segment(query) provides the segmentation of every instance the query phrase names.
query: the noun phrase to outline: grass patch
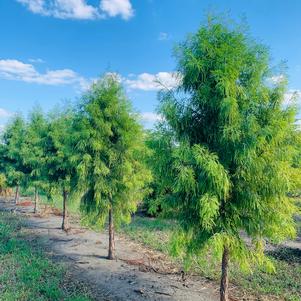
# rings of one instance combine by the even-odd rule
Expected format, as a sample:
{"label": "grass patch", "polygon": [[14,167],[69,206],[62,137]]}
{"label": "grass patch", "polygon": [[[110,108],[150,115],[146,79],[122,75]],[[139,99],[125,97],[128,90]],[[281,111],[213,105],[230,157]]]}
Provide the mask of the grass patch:
{"label": "grass patch", "polygon": [[[62,210],[63,208],[63,198],[62,193],[58,192],[60,191],[55,191],[52,193],[50,199],[41,189],[39,192],[39,204],[46,205]],[[80,203],[80,198],[76,198],[72,199],[69,198],[67,206],[68,206],[68,212],[72,213],[73,214],[77,214],[79,213]],[[21,187],[21,196],[29,198],[33,201],[34,197],[34,188],[32,187],[27,188]]]}
{"label": "grass patch", "polygon": [[172,234],[172,231],[175,224],[174,222],[162,219],[156,218],[148,218],[146,217],[134,216],[131,223],[127,225],[123,225],[119,231],[124,234],[125,234],[130,238],[143,244],[156,250],[163,252],[167,254],[169,250],[169,240]]}
{"label": "grass patch", "polygon": [[[258,296],[258,300],[276,300],[276,298],[282,298],[279,300],[297,301],[301,301],[301,251],[287,248],[282,248],[267,254],[273,262],[276,268],[276,274],[270,274],[258,268],[254,268],[253,274],[245,274],[236,265],[231,265],[230,276],[230,281],[240,287],[241,292]],[[169,246],[169,239],[175,226],[175,222],[154,218],[140,217],[138,216],[133,219],[131,224],[123,226],[120,231],[132,239],[154,249],[168,254]],[[219,263],[212,265],[207,261],[201,260],[202,264],[196,268],[197,272],[201,275],[214,280],[218,280],[220,275],[220,267]]]}
{"label": "grass patch", "polygon": [[22,220],[13,214],[0,212],[0,301],[42,301],[46,300],[69,301],[89,301],[93,299],[86,289],[70,279],[70,276],[62,265],[53,262],[45,256],[35,240],[25,235],[22,230]]}

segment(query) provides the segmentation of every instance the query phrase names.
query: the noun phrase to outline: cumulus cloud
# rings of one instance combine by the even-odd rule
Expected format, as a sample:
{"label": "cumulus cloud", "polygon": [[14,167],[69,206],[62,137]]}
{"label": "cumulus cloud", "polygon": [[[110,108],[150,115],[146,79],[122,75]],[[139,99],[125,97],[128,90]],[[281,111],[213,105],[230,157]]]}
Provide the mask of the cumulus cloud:
{"label": "cumulus cloud", "polygon": [[45,63],[45,61],[43,59],[39,58],[31,58],[27,60],[31,63]]}
{"label": "cumulus cloud", "polygon": [[169,34],[165,32],[160,32],[159,35],[158,40],[161,41],[168,40],[169,38]]}
{"label": "cumulus cloud", "polygon": [[93,19],[97,18],[98,12],[97,8],[91,5],[88,5],[85,0],[16,0],[20,3],[26,6],[33,13],[42,15],[46,16],[50,16],[63,19]]}
{"label": "cumulus cloud", "polygon": [[10,80],[17,80],[29,83],[32,83],[48,85],[79,85],[80,87],[84,87],[88,84],[89,80],[86,79],[78,74],[74,71],[70,69],[49,70],[43,73],[38,72],[34,66],[35,65],[25,63],[17,60],[11,59],[4,60],[0,60],[0,78]]}
{"label": "cumulus cloud", "polygon": [[282,74],[278,74],[280,75],[275,75],[269,78],[268,77],[268,81],[272,84],[278,84],[285,81],[286,80],[286,76]]}
{"label": "cumulus cloud", "polygon": [[158,114],[151,112],[142,112],[144,113],[140,113],[141,119],[144,122],[149,122],[153,123],[159,121],[163,120],[162,119],[162,116],[159,114]]}
{"label": "cumulus cloud", "polygon": [[88,4],[86,0],[15,0],[22,4],[29,10],[33,13],[38,14],[45,16],[51,16],[56,18],[65,19],[91,20],[109,17],[113,17],[120,16],[124,19],[127,20],[133,16],[134,12],[130,0],[101,0],[98,6]]}
{"label": "cumulus cloud", "polygon": [[147,91],[157,91],[163,89],[170,89],[174,88],[178,86],[181,80],[181,76],[178,73],[174,72],[160,72],[156,74],[144,73],[137,75],[132,75],[128,78],[124,80],[125,85],[130,89],[142,90]]}
{"label": "cumulus cloud", "polygon": [[[27,63],[14,59],[0,59],[0,79],[15,80],[30,83],[45,85],[71,85],[76,87],[78,91],[87,90],[93,82],[94,82],[98,79],[92,78],[86,78],[71,69],[46,70],[45,72],[41,72],[32,64]],[[129,90],[156,91],[164,89],[172,89],[177,87],[181,80],[181,76],[175,72],[158,72],[157,74],[143,73],[137,75],[131,74],[127,77],[123,77],[118,74],[114,73],[111,74]]]}
{"label": "cumulus cloud", "polygon": [[104,0],[100,1],[100,7],[101,11],[108,15],[110,17],[114,17],[120,15],[123,19],[127,20],[134,16],[134,11],[131,4],[129,0]]}
{"label": "cumulus cloud", "polygon": [[38,14],[45,14],[44,1],[45,0],[18,0],[16,1],[24,5],[32,12]]}
{"label": "cumulus cloud", "polygon": [[1,135],[4,131],[6,126],[4,125],[6,124],[0,124],[0,133]]}
{"label": "cumulus cloud", "polygon": [[12,116],[12,113],[2,108],[0,108],[0,118],[7,118]]}
{"label": "cumulus cloud", "polygon": [[284,105],[287,105],[293,103],[291,102],[295,102],[300,103],[301,99],[301,90],[292,89],[288,91],[287,91],[284,96]]}

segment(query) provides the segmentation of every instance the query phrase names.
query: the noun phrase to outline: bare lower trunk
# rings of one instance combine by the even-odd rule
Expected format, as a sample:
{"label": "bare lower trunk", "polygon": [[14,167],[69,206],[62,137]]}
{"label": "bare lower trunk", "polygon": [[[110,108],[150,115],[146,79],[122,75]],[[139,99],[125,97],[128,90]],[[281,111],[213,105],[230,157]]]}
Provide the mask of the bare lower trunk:
{"label": "bare lower trunk", "polygon": [[114,260],[115,258],[115,247],[114,232],[114,228],[113,213],[112,206],[109,210],[109,242],[108,259],[110,260]]}
{"label": "bare lower trunk", "polygon": [[225,245],[222,258],[222,272],[221,276],[220,293],[220,301],[228,301],[228,286],[229,282],[228,275],[229,257],[229,250]]}
{"label": "bare lower trunk", "polygon": [[15,203],[16,205],[19,201],[19,185],[16,186],[15,199]]}
{"label": "bare lower trunk", "polygon": [[62,230],[67,231],[70,229],[69,223],[68,221],[67,204],[68,194],[66,190],[64,190],[63,193],[63,215],[62,226]]}
{"label": "bare lower trunk", "polygon": [[37,213],[38,209],[38,201],[39,197],[38,195],[38,191],[37,187],[35,187],[34,198],[34,213]]}

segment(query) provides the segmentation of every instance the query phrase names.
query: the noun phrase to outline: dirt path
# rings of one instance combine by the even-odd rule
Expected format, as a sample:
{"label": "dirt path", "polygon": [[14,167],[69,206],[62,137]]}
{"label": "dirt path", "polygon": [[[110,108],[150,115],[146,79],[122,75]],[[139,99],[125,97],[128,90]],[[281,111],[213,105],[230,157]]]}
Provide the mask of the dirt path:
{"label": "dirt path", "polygon": [[26,217],[25,231],[32,235],[39,237],[45,249],[53,259],[67,264],[68,269],[73,277],[89,285],[99,300],[163,300],[218,301],[218,288],[213,286],[210,282],[198,277],[183,280],[181,274],[172,269],[162,254],[151,251],[138,244],[120,237],[116,236],[116,244],[118,261],[107,261],[108,235],[105,233],[98,233],[80,228],[79,224],[73,223],[71,231],[67,234],[60,230],[61,218],[52,214],[46,217],[41,217],[32,214],[33,208],[29,206],[23,207],[19,205],[16,209],[12,202],[0,201],[0,209],[17,212]]}

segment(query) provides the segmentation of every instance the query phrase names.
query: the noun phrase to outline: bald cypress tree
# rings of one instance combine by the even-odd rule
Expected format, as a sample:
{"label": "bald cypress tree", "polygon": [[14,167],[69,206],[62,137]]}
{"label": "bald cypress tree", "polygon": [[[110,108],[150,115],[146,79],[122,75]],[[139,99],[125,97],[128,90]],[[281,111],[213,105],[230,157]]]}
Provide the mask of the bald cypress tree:
{"label": "bald cypress tree", "polygon": [[82,210],[84,214],[84,221],[91,225],[99,225],[103,226],[108,217],[109,235],[109,242],[108,259],[115,259],[114,227],[123,222],[130,222],[131,214],[136,211],[137,202],[142,199],[144,191],[144,184],[149,178],[149,173],[145,167],[142,158],[146,150],[143,141],[143,131],[126,97],[120,84],[114,75],[107,75],[102,78],[83,96],[77,118],[77,127],[76,132],[79,134],[77,148],[79,158],[78,169],[80,176],[80,182],[84,191],[82,199]]}
{"label": "bald cypress tree", "polygon": [[26,131],[26,125],[24,120],[21,115],[16,115],[18,116],[13,117],[9,124],[5,129],[2,139],[2,143],[0,148],[1,162],[2,168],[7,180],[7,184],[11,187],[16,187],[15,198],[15,203],[17,203],[19,199],[20,193],[20,186],[25,182],[26,176],[30,173],[30,169],[24,163],[24,159],[22,156],[22,150],[24,147],[24,139]]}
{"label": "bald cypress tree", "polygon": [[44,153],[45,153],[46,163],[44,169],[45,178],[46,178],[50,185],[55,187],[61,191],[63,200],[62,205],[63,209],[62,214],[62,230],[66,231],[70,230],[67,207],[69,198],[77,193],[77,179],[75,151],[74,130],[73,125],[74,119],[74,115],[71,109],[68,108],[60,111],[57,110],[51,114],[51,117],[48,126],[48,130],[46,138]]}
{"label": "bald cypress tree", "polygon": [[[244,267],[250,267],[255,263],[271,265],[264,255],[264,240],[279,242],[296,234],[292,215],[295,210],[294,203],[286,196],[295,183],[296,174],[292,162],[294,151],[294,142],[292,138],[296,130],[295,121],[296,108],[283,105],[286,81],[273,84],[268,80],[271,75],[269,64],[269,54],[267,48],[255,42],[244,32],[234,26],[229,26],[222,22],[210,19],[207,25],[201,26],[198,31],[179,46],[176,53],[178,61],[178,70],[183,76],[182,81],[177,91],[169,91],[161,94],[161,111],[177,142],[173,157],[174,187],[166,199],[179,221],[180,227],[175,245],[175,251],[183,251],[187,256],[196,255],[203,256],[208,250],[222,261],[220,296],[221,301],[228,301],[228,270],[230,260],[237,261]],[[251,239],[252,243],[249,247],[241,236],[243,230]]]}
{"label": "bald cypress tree", "polygon": [[39,192],[43,187],[45,182],[45,178],[43,176],[43,171],[45,168],[46,159],[44,150],[45,150],[46,137],[47,137],[48,124],[46,119],[42,111],[39,107],[36,107],[30,114],[28,123],[26,127],[25,136],[23,137],[24,141],[23,147],[20,151],[24,164],[28,168],[29,173],[26,177],[26,184],[34,186],[34,213],[37,213],[38,209]]}

